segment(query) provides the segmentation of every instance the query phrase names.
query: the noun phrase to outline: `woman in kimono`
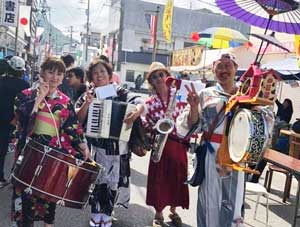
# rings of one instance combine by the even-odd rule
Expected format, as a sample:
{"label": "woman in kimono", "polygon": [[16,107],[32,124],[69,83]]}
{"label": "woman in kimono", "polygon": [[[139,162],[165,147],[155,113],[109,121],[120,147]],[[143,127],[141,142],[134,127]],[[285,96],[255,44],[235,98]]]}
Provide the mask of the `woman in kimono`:
{"label": "woman in kimono", "polygon": [[[150,159],[148,174],[146,204],[154,207],[156,212],[153,222],[153,227],[158,227],[165,226],[163,211],[166,206],[170,206],[170,210],[169,217],[175,226],[182,226],[182,220],[176,211],[176,207],[181,207],[185,209],[189,209],[189,196],[188,187],[186,183],[187,177],[187,153],[189,146],[189,142],[176,136],[176,127],[169,135],[161,156],[160,162],[155,163]],[[153,94],[146,102],[148,112],[144,120],[144,124],[147,130],[151,135],[155,135],[157,131],[154,127],[157,121],[165,117],[169,103],[175,92],[175,90],[167,86],[165,80],[167,76],[171,76],[169,72],[163,64],[159,62],[153,62],[150,67],[149,72],[147,76],[147,80],[151,87]],[[175,109],[171,110],[170,114],[175,124],[177,116],[183,111],[186,104],[176,99]]]}
{"label": "woman in kimono", "polygon": [[[77,116],[71,103],[69,98],[56,88],[61,84],[64,77],[65,69],[65,65],[60,59],[54,58],[48,58],[41,66],[40,74],[41,78],[37,89],[27,89],[18,94],[15,101],[15,111],[18,133],[17,156],[25,145],[26,138],[30,137],[34,140],[45,145],[56,148],[60,147],[61,152],[86,159],[89,157],[89,150],[87,145],[84,141],[83,131],[78,122]],[[44,220],[44,227],[49,227],[53,226],[55,215],[56,204],[26,193],[16,186],[13,193],[12,212],[12,218],[13,226],[26,227],[34,225],[34,221]]]}
{"label": "woman in kimono", "polygon": [[217,82],[216,86],[203,89],[198,95],[193,86],[191,88],[187,87],[188,91],[188,96],[187,100],[189,104],[182,115],[177,118],[177,133],[183,136],[196,124],[198,125],[197,132],[208,132],[216,116],[218,116],[217,123],[211,137],[210,142],[215,152],[207,151],[205,159],[205,177],[198,191],[197,216],[197,227],[219,227],[242,226],[243,220],[244,184],[244,173],[235,171],[229,172],[216,164],[216,160],[218,149],[222,140],[224,128],[224,113],[218,114],[220,111],[224,112],[224,106],[228,99],[228,96],[223,96],[224,92],[233,96],[237,91],[237,87],[234,80],[238,66],[233,55],[228,54],[222,54],[213,64],[213,71]]}
{"label": "woman in kimono", "polygon": [[[130,185],[130,168],[129,161],[130,155],[128,151],[128,143],[112,139],[106,139],[102,138],[98,139],[93,138],[89,138],[94,156],[95,161],[105,168],[100,177],[97,179],[95,188],[90,201],[91,205],[91,213],[90,226],[95,227],[101,226],[108,227],[112,226],[112,213],[114,205],[128,208],[130,195],[129,187]],[[86,124],[89,107],[95,95],[94,89],[100,87],[105,86],[110,84],[110,80],[112,76],[112,69],[109,64],[101,60],[94,60],[89,66],[87,73],[87,80],[91,83],[92,87],[91,89],[80,97],[76,103],[76,108],[79,119],[83,124]],[[136,97],[133,104],[137,104],[136,109],[127,116],[124,120],[124,122],[130,125],[145,111],[144,101]],[[108,98],[117,101],[128,102],[129,98],[128,95],[129,91],[115,84],[114,86],[116,90],[117,96]]]}

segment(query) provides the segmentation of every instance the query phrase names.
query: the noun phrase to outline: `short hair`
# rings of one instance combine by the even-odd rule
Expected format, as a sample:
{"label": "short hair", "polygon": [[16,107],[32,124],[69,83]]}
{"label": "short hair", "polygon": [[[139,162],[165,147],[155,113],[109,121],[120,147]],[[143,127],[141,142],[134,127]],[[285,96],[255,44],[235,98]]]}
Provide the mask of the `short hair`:
{"label": "short hair", "polygon": [[66,71],[68,72],[65,73],[74,73],[76,77],[80,78],[81,83],[85,82],[84,81],[84,70],[82,68],[78,67],[73,67],[75,68],[72,68]]}
{"label": "short hair", "polygon": [[61,56],[61,59],[64,63],[66,67],[67,68],[71,66],[75,61],[74,57],[72,55],[68,54],[67,55]]}
{"label": "short hair", "polygon": [[104,62],[109,63],[109,58],[108,57],[104,55],[100,55],[99,58],[101,60],[106,61]]}
{"label": "short hair", "polygon": [[52,70],[56,71],[56,70],[61,73],[65,73],[66,69],[66,67],[64,63],[60,58],[54,57],[49,57],[42,63],[41,68],[42,72],[44,72],[46,70]]}
{"label": "short hair", "polygon": [[98,59],[97,59],[93,61],[92,61],[88,67],[86,74],[87,79],[90,83],[92,80],[92,70],[99,64],[103,65],[106,69],[109,75],[109,79],[113,78],[112,77],[112,69],[110,65],[106,62],[102,60]]}

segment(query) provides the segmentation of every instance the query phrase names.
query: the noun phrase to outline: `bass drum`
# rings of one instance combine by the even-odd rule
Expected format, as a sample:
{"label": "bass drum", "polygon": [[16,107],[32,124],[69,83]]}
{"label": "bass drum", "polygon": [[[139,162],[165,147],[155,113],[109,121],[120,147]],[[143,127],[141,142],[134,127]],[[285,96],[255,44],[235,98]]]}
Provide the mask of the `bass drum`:
{"label": "bass drum", "polygon": [[241,108],[237,111],[233,117],[230,126],[228,136],[228,148],[230,157],[232,161],[237,163],[242,161],[247,151],[251,155],[247,161],[252,162],[256,162],[259,160],[261,153],[267,145],[268,137],[268,125],[264,113],[258,111],[246,109]]}
{"label": "bass drum", "polygon": [[16,161],[12,175],[12,183],[17,187],[22,189],[27,193],[32,194],[36,196],[59,205],[74,208],[84,208],[87,204],[94,187],[94,183],[102,168],[102,167],[95,163],[91,163],[76,159],[69,155],[64,154],[56,149],[42,144],[29,138],[23,150]]}

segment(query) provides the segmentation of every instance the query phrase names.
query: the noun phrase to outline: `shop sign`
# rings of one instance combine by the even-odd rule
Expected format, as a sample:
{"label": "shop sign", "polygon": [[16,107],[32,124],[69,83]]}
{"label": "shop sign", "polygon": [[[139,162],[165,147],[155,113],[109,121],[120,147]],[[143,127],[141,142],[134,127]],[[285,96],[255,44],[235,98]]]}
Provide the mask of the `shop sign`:
{"label": "shop sign", "polygon": [[203,47],[199,46],[192,46],[194,47],[190,47],[183,49],[179,50],[175,50],[173,53],[172,60],[172,66],[195,66],[200,64],[198,63],[200,63],[203,50]]}
{"label": "shop sign", "polygon": [[19,1],[17,0],[4,0],[3,3],[3,8],[2,21],[2,25],[6,26],[17,27],[18,19]]}

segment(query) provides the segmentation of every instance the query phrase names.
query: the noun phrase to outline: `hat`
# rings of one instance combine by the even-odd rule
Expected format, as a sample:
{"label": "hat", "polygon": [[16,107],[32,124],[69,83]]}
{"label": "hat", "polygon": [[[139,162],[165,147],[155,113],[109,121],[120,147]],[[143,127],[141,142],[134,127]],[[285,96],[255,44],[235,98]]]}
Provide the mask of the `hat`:
{"label": "hat", "polygon": [[21,71],[25,70],[25,62],[22,58],[17,56],[13,56],[8,62],[11,68],[16,71]]}
{"label": "hat", "polygon": [[158,70],[168,72],[166,73],[170,74],[168,70],[163,63],[159,62],[152,62],[152,64],[150,66],[148,74],[147,74],[146,78],[149,79],[150,76],[153,72],[158,71]]}
{"label": "hat", "polygon": [[221,53],[213,63],[214,65],[215,63],[215,62],[222,59],[223,58],[227,58],[234,62],[237,66],[238,65],[236,61],[236,59],[234,55],[230,53]]}

